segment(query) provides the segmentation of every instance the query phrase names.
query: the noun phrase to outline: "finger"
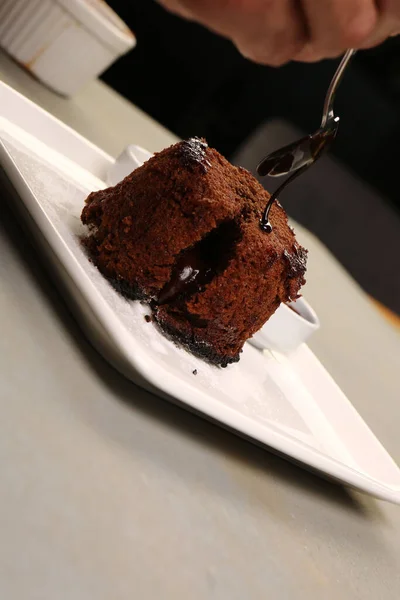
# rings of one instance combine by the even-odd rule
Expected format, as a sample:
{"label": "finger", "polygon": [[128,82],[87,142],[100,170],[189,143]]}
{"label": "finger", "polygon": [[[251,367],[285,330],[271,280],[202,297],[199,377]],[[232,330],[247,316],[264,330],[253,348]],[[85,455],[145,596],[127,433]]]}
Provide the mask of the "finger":
{"label": "finger", "polygon": [[378,5],[380,12],[380,18],[374,31],[362,46],[362,48],[370,48],[380,44],[390,37],[400,33],[400,4],[399,0],[379,0]]}
{"label": "finger", "polygon": [[323,0],[303,0],[303,6],[312,43],[296,59],[306,61],[336,56],[349,48],[359,48],[371,36],[377,24],[379,15],[378,8],[373,0]]}
{"label": "finger", "polygon": [[381,44],[387,39],[396,33],[396,23],[391,19],[385,18],[380,21],[378,25],[372,34],[366,39],[364,43],[360,45],[360,49],[367,49],[372,48]]}
{"label": "finger", "polygon": [[385,14],[392,18],[398,23],[400,23],[400,4],[399,0],[379,0],[379,5],[383,14]]}
{"label": "finger", "polygon": [[242,16],[241,20],[232,36],[235,43],[243,55],[259,63],[274,66],[279,66],[290,61],[302,50],[308,39],[304,16],[297,0],[267,0],[259,2],[258,10],[248,21],[246,26]]}
{"label": "finger", "polygon": [[243,55],[257,62],[277,66],[289,61],[301,50],[307,39],[304,18],[298,0],[232,0],[159,0],[167,7],[188,17],[193,18],[214,31],[227,37],[234,42]]}
{"label": "finger", "polygon": [[309,42],[297,56],[293,59],[297,62],[309,63],[313,63],[319,61],[329,58],[330,59],[337,58],[343,55],[343,51],[341,51],[325,53],[317,49],[315,45]]}
{"label": "finger", "polygon": [[190,10],[181,3],[180,0],[157,0],[159,4],[160,4],[170,11],[184,18],[189,19],[193,18],[193,15]]}

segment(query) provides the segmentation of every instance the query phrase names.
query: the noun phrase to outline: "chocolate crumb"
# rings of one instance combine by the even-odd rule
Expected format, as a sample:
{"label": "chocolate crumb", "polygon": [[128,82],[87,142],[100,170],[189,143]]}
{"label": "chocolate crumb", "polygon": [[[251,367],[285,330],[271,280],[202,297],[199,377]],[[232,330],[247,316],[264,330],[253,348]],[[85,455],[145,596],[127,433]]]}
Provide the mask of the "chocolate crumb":
{"label": "chocolate crumb", "polygon": [[146,314],[145,317],[144,316],[146,322],[149,323],[153,320],[152,319],[150,315]]}
{"label": "chocolate crumb", "polygon": [[198,373],[197,369],[193,370],[193,375],[197,375]]}

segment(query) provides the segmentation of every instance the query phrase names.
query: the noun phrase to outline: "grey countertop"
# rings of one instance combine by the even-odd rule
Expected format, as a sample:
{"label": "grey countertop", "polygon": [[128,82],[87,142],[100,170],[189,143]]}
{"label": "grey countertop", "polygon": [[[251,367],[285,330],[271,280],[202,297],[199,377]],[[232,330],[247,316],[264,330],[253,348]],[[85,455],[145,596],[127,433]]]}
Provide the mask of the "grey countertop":
{"label": "grey countertop", "polygon": [[[326,482],[139,389],[119,375],[89,346],[8,209],[3,206],[0,226],[1,418],[0,427],[0,597],[9,600],[78,600],[185,599],[251,600],[278,599],[393,600],[400,597],[400,508]],[[298,235],[311,252],[306,295],[320,315],[323,327],[310,345],[393,456],[400,463],[400,395],[398,390],[400,367],[400,336],[321,244],[302,229]],[[0,53],[0,77],[114,155],[132,141],[155,151],[174,141],[174,137],[100,82],[93,82],[72,101],[56,97]]]}

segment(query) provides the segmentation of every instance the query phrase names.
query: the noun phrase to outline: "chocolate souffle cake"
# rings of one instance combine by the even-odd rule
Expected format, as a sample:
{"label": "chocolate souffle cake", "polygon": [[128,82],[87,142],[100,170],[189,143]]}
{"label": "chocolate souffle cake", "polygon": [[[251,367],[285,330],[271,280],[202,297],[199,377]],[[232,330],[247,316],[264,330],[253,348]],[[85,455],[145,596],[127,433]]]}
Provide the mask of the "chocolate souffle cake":
{"label": "chocolate souffle cake", "polygon": [[296,298],[304,281],[307,251],[297,243],[284,209],[276,202],[270,212],[271,233],[262,232],[259,222],[269,195],[247,170],[235,167],[202,140],[194,138],[177,144],[157,154],[114,187],[89,194],[82,215],[82,221],[90,230],[84,242],[92,260],[101,272],[124,296],[150,303],[154,319],[167,335],[200,357],[223,367],[238,360],[244,344],[273,314],[281,303]]}

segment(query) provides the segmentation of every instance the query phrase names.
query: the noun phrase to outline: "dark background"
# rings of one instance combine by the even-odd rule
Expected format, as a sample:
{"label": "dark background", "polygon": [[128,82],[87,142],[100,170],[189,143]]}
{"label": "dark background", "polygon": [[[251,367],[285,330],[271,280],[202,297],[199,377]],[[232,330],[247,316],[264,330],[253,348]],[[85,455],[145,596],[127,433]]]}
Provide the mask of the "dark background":
{"label": "dark background", "polygon": [[[230,159],[243,155],[243,150],[267,123],[279,119],[305,133],[313,132],[319,125],[324,96],[338,61],[326,61],[313,65],[291,64],[279,69],[256,65],[242,58],[232,44],[197,25],[180,19],[168,13],[151,0],[107,0],[137,35],[137,48],[113,65],[102,77],[106,82],[180,137],[201,136]],[[347,235],[354,237],[343,245],[339,232],[333,235],[325,219],[316,218],[321,209],[310,204],[305,211],[303,201],[292,202],[293,190],[288,196],[287,208],[292,216],[316,233],[330,248],[365,289],[400,314],[400,255],[397,246],[400,235],[400,197],[398,190],[400,123],[400,38],[393,38],[379,48],[358,54],[343,83],[337,98],[336,109],[341,118],[341,128],[331,153],[342,166],[344,178],[351,176],[362,180],[367,194],[375,195],[368,208],[373,214],[383,210],[386,218],[394,222],[385,235],[384,218],[380,238],[371,233],[369,241],[357,236],[357,211],[363,211],[363,187],[358,187],[357,202],[345,192],[349,186],[338,185],[337,209],[339,222],[343,220],[348,205],[352,202],[354,223],[350,222]],[[399,281],[399,285],[385,286],[386,275],[380,285],[373,285],[382,256],[389,262],[388,271]],[[361,241],[369,246],[371,268],[361,270],[362,250],[357,246]],[[246,151],[247,167],[253,170],[264,151],[258,142],[257,154]],[[310,182],[321,189],[321,195],[326,182]],[[334,176],[340,178],[340,170],[334,168]],[[361,256],[357,262],[354,257],[355,253]],[[315,166],[314,178],[319,176]]]}

